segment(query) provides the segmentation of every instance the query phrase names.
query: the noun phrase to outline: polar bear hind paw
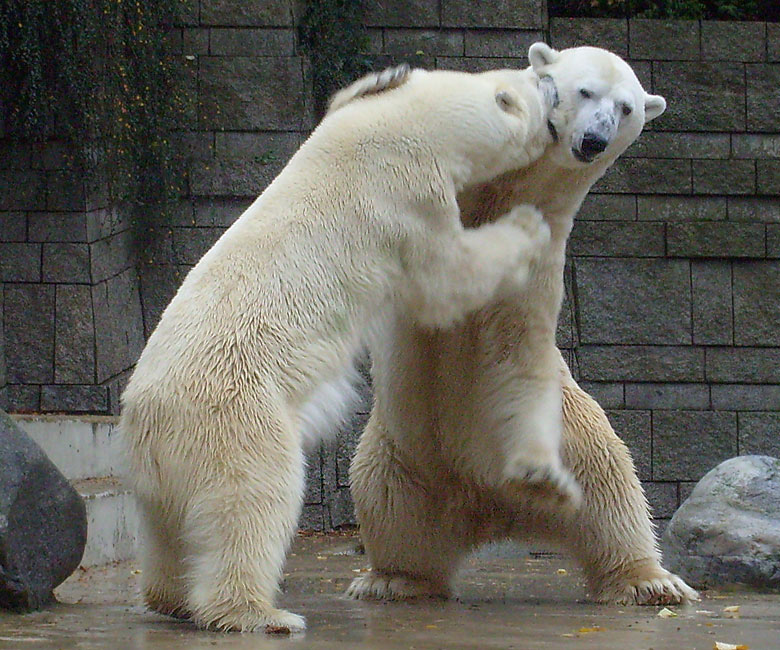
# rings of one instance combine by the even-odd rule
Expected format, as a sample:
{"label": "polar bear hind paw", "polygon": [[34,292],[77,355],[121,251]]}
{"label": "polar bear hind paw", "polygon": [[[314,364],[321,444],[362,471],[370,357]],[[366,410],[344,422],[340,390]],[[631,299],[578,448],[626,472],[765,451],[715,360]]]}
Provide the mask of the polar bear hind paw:
{"label": "polar bear hind paw", "polygon": [[430,580],[397,574],[383,574],[373,570],[354,579],[346,591],[346,595],[351,598],[361,600],[407,600],[427,598],[434,598],[447,599],[450,595],[448,589],[444,588]]}
{"label": "polar bear hind paw", "polygon": [[662,569],[662,573],[658,576],[645,579],[636,579],[615,588],[602,590],[595,599],[599,602],[605,602],[621,605],[675,605],[701,600],[698,592],[690,587],[678,576]]}
{"label": "polar bear hind paw", "polygon": [[233,609],[220,613],[211,613],[207,616],[201,615],[192,617],[195,623],[201,628],[224,632],[265,632],[271,634],[289,634],[305,630],[306,626],[305,619],[301,616],[285,610],[269,607],[247,605],[240,608]]}

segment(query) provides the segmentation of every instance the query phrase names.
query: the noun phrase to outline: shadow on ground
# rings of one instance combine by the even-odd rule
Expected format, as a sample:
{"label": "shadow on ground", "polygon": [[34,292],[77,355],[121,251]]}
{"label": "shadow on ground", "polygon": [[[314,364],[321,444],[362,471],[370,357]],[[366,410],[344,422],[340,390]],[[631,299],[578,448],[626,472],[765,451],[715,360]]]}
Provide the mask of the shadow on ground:
{"label": "shadow on ground", "polygon": [[[355,534],[299,536],[290,555],[281,605],[308,617],[308,632],[290,637],[272,637],[262,634],[223,634],[198,631],[188,624],[145,612],[138,599],[138,571],[131,563],[77,572],[56,591],[61,602],[50,610],[20,616],[0,612],[0,648],[61,649],[173,649],[192,650],[228,648],[232,650],[357,649],[465,649],[680,650],[712,650],[716,642],[747,645],[751,650],[777,650],[780,646],[780,595],[742,592],[708,592],[693,606],[671,608],[677,616],[659,618],[659,607],[610,607],[587,602],[579,571],[568,561],[556,556],[536,556],[502,550],[472,558],[459,580],[460,600],[446,602],[394,603],[354,602],[342,595],[351,578],[362,570],[366,559],[349,551],[357,545]],[[724,610],[738,605],[738,612]]]}

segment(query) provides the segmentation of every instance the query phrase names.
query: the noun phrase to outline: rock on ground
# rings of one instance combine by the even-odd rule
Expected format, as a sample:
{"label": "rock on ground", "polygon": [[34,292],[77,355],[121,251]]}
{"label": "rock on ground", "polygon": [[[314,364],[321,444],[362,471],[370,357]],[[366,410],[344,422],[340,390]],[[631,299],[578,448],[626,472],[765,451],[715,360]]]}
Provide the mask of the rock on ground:
{"label": "rock on ground", "polygon": [[670,570],[681,575],[690,583],[698,587],[704,587],[731,584],[744,584],[761,588],[780,588],[780,459],[764,456],[740,456],[723,462],[704,476],[673,517],[663,537],[664,562]]}
{"label": "rock on ground", "polygon": [[78,566],[86,544],[87,530],[86,510],[83,500],[35,442],[27,436],[6,413],[0,411],[0,606],[15,611],[28,611],[42,608],[54,600],[53,589],[67,578]]}

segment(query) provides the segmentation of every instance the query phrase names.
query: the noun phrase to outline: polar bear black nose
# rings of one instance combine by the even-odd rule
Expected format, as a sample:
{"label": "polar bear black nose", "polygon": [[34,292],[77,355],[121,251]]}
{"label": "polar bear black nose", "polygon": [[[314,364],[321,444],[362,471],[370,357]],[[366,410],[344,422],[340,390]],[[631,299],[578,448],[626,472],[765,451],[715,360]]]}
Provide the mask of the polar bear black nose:
{"label": "polar bear black nose", "polygon": [[605,138],[598,134],[593,132],[589,132],[584,135],[581,146],[582,154],[588,158],[592,158],[601,153],[607,148],[608,142]]}

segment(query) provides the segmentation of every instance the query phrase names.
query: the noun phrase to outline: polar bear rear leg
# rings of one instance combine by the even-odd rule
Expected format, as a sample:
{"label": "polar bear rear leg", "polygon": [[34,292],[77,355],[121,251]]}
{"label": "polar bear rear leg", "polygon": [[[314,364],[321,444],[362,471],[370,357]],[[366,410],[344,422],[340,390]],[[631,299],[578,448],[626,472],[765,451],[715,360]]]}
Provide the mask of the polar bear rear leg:
{"label": "polar bear rear leg", "polygon": [[305,628],[305,620],[300,616],[274,607],[286,554],[295,531],[302,500],[304,480],[304,459],[297,432],[280,422],[260,422],[262,433],[231,432],[231,440],[245,440],[236,457],[219,458],[219,466],[213,468],[211,479],[190,499],[183,528],[188,568],[188,603],[192,619],[201,627],[226,631],[297,631]]}
{"label": "polar bear rear leg", "polygon": [[377,419],[372,417],[359,443],[350,471],[351,487],[362,539],[372,568],[366,573],[354,579],[347,591],[348,596],[359,599],[403,600],[417,598],[448,598],[451,593],[450,584],[460,562],[472,547],[472,527],[461,525],[462,517],[448,516],[441,485],[430,491],[407,471],[391,440],[379,434]]}
{"label": "polar bear rear leg", "polygon": [[180,539],[180,527],[159,503],[139,497],[138,502],[141,517],[143,546],[141,580],[144,603],[152,610],[162,614],[179,618],[189,618],[185,577],[185,570]]}
{"label": "polar bear rear leg", "polygon": [[582,488],[583,502],[578,512],[571,515],[572,526],[553,526],[554,530],[566,532],[560,540],[581,563],[593,595],[597,601],[621,604],[674,604],[698,599],[698,594],[681,579],[663,568],[645,496],[637,476],[627,447],[615,433],[600,406],[575,383],[562,359],[564,430],[562,451],[565,463],[574,473]]}

